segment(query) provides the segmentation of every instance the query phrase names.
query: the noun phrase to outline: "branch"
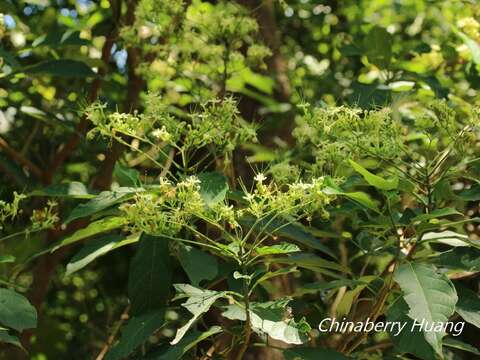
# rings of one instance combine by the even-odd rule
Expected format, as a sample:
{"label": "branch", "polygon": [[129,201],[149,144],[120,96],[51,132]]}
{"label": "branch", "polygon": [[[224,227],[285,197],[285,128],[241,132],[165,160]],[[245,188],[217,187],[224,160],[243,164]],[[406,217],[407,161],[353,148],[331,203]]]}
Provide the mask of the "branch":
{"label": "branch", "polygon": [[106,354],[111,347],[114,341],[124,322],[129,319],[130,304],[126,306],[126,307],[122,313],[119,320],[115,326],[111,334],[106,341],[99,354],[97,355],[96,360],[103,360]]}
{"label": "branch", "polygon": [[43,177],[43,171],[37,166],[28,159],[14,149],[10,147],[4,139],[0,137],[0,148],[14,160],[18,163],[26,168],[37,178],[41,180]]}

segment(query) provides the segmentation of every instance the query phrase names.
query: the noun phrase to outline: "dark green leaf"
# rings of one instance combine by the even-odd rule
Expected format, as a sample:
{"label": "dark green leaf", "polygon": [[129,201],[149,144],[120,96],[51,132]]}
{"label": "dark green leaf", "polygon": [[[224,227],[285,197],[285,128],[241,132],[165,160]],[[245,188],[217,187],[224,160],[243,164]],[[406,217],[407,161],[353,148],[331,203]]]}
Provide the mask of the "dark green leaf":
{"label": "dark green leaf", "polygon": [[205,332],[194,331],[188,332],[177,344],[173,346],[169,346],[165,350],[161,350],[159,353],[148,357],[147,359],[152,360],[178,360],[182,359],[185,354],[199,343],[204,340],[223,331],[223,329],[219,326],[213,326]]}
{"label": "dark green leaf", "polygon": [[89,216],[116,204],[129,196],[133,196],[134,192],[141,191],[144,189],[138,189],[126,187],[116,189],[115,191],[106,191],[102,192],[92,199],[85,203],[79,205],[73,209],[69,216],[65,221],[65,225],[76,219]]}
{"label": "dark green leaf", "polygon": [[[326,260],[316,255],[309,253],[303,252],[305,253],[294,253],[290,254],[286,257],[278,257],[273,260],[274,262],[279,263],[289,264],[296,265],[300,267],[307,268],[313,270],[320,268],[335,270],[342,272],[348,272],[348,269],[344,267],[340,264],[336,262]],[[268,259],[264,261],[269,261]]]}
{"label": "dark green leaf", "polygon": [[364,42],[364,46],[366,55],[370,63],[378,66],[383,69],[387,69],[390,64],[392,55],[392,44],[393,40],[391,34],[389,33],[383,28],[375,26],[369,32]]}
{"label": "dark green leaf", "polygon": [[93,72],[91,68],[84,63],[76,60],[66,59],[61,59],[59,60],[51,60],[43,62],[21,69],[20,71],[28,74],[35,75],[48,75],[60,77],[75,78],[82,78],[93,77],[97,76],[95,72]]}
{"label": "dark green leaf", "polygon": [[437,209],[427,214],[422,214],[417,216],[412,219],[412,222],[424,222],[429,220],[438,218],[451,215],[464,215],[461,213],[453,208],[445,208],[441,209]]}
{"label": "dark green leaf", "polygon": [[69,30],[63,33],[59,32],[51,32],[47,34],[43,35],[34,40],[31,47],[43,46],[56,47],[70,45],[79,46],[83,45],[87,45],[90,43],[86,40],[80,38],[80,31]]}
{"label": "dark green leaf", "polygon": [[[278,219],[266,219],[258,222],[255,229],[256,231],[269,232],[277,236],[289,239],[311,248],[318,250],[336,259],[335,254],[325,245],[318,239],[306,230],[301,224],[295,223],[290,223],[286,220],[276,218]],[[250,227],[254,226],[255,220],[252,218],[246,217],[241,219],[241,224]]]}
{"label": "dark green leaf", "polygon": [[464,351],[475,355],[480,356],[480,351],[476,348],[471,345],[454,338],[450,337],[448,337],[443,341],[444,346]]}
{"label": "dark green leaf", "polygon": [[21,66],[13,54],[6,50],[2,47],[0,47],[0,57],[4,59],[12,68],[17,68]]}
{"label": "dark green leaf", "polygon": [[432,263],[445,268],[452,269],[464,270],[469,271],[480,271],[480,251],[474,248],[467,248],[461,247],[448,251],[444,252],[437,256],[431,258]]}
{"label": "dark green leaf", "polygon": [[107,353],[106,360],[119,360],[127,358],[137,347],[141,345],[158,329],[164,324],[165,308],[160,308],[151,312],[132,317],[125,326],[122,331],[122,334],[117,344]]}
{"label": "dark green leaf", "polygon": [[480,199],[480,185],[478,184],[474,184],[471,188],[461,191],[457,196],[460,198],[465,201],[479,201]]}
{"label": "dark green leaf", "polygon": [[408,353],[413,354],[424,360],[436,359],[435,353],[433,349],[426,340],[423,333],[418,330],[418,327],[412,328],[414,321],[407,315],[409,311],[409,307],[403,298],[398,298],[392,306],[388,310],[386,314],[387,315],[386,320],[393,323],[406,324],[401,332],[396,327],[392,332],[392,328],[388,329],[389,335],[396,349],[401,353]]}
{"label": "dark green leaf", "polygon": [[139,234],[134,234],[133,236],[127,237],[123,235],[108,235],[93,240],[86,243],[82,249],[70,260],[66,267],[66,276],[68,276],[84,267],[99,257],[104,255],[109,252],[120,247],[137,242],[139,239]]}
{"label": "dark green leaf", "polygon": [[10,334],[9,334],[8,330],[1,328],[0,329],[0,342],[7,343],[14,345],[18,347],[23,348],[18,338],[17,337]]}
{"label": "dark green leaf", "polygon": [[477,327],[480,328],[480,298],[478,294],[467,288],[460,286],[456,286],[459,298],[456,307],[456,311],[464,320]]}
{"label": "dark green leaf", "polygon": [[132,314],[136,315],[152,311],[153,310],[164,307],[169,297],[171,284],[172,274],[168,244],[168,239],[144,234],[141,237],[137,251],[131,262],[130,267],[128,283],[128,293],[132,308],[131,309]]}
{"label": "dark green leaf", "polygon": [[73,182],[69,183],[51,185],[42,189],[36,190],[29,195],[34,196],[64,197],[83,199],[90,199],[95,197],[95,194],[91,193],[85,186],[85,185],[79,182]]}
{"label": "dark green leaf", "polygon": [[321,282],[309,283],[302,286],[295,290],[294,297],[298,296],[302,296],[306,294],[313,294],[318,292],[325,291],[338,288],[345,286],[351,287],[357,285],[367,285],[363,281],[357,280],[343,279],[338,280],[334,280],[329,282]]}
{"label": "dark green leaf", "polygon": [[215,257],[203,251],[189,246],[181,245],[179,248],[179,261],[187,274],[193,286],[198,286],[202,280],[213,280],[218,274],[218,262]]}
{"label": "dark green leaf", "polygon": [[4,288],[0,288],[0,325],[6,326],[14,329],[18,331],[21,331],[25,329],[35,328],[37,324],[37,313],[35,309],[24,296],[12,290]]}
{"label": "dark green leaf", "polygon": [[124,225],[126,220],[122,217],[108,217],[95,221],[91,223],[86,227],[78,230],[69,236],[60,241],[57,245],[56,244],[50,252],[53,252],[64,246],[71,244],[92,236],[118,228]]}

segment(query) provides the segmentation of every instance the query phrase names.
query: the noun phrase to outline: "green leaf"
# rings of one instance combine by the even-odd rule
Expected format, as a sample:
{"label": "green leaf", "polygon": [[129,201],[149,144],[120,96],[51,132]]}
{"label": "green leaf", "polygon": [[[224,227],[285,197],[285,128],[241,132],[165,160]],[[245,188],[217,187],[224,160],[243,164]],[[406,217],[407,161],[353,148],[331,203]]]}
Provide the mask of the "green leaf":
{"label": "green leaf", "polygon": [[[289,321],[285,321],[285,310],[290,299],[278,299],[278,300],[261,303],[251,303],[249,312],[252,329],[257,333],[261,335],[266,334],[273,339],[282,341],[288,344],[303,344],[305,335],[301,327],[293,319]],[[226,306],[222,315],[228,319],[235,320],[246,321],[246,313],[245,309],[236,304]]]}
{"label": "green leaf", "polygon": [[135,169],[124,166],[119,163],[116,163],[114,169],[113,175],[116,181],[122,186],[139,186],[141,182],[140,181],[140,173]]}
{"label": "green leaf", "polygon": [[361,192],[345,192],[335,188],[331,187],[326,187],[324,190],[325,194],[344,196],[363,206],[367,208],[378,212],[378,206],[367,193]]}
{"label": "green leaf", "polygon": [[0,328],[0,342],[7,343],[14,345],[23,349],[23,347],[18,338],[17,337],[10,334],[9,333],[7,329]]}
{"label": "green leaf", "polygon": [[464,43],[469,49],[471,53],[473,62],[478,65],[480,64],[480,47],[476,40],[475,40],[471,38],[467,35],[460,31],[456,30],[455,33],[462,39]]}
{"label": "green leaf", "polygon": [[172,345],[178,344],[182,339],[190,328],[201,315],[207,312],[210,308],[217,300],[226,296],[226,292],[221,292],[201,289],[187,284],[173,284],[179,296],[188,296],[188,300],[181,305],[194,315],[186,324],[177,330],[175,338],[169,343]]}
{"label": "green leaf", "polygon": [[87,40],[80,38],[80,31],[69,30],[63,33],[59,32],[51,32],[47,34],[40,36],[33,41],[32,47],[44,46],[55,47],[71,45],[78,46],[84,45],[88,45],[90,43]]}
{"label": "green leaf", "polygon": [[12,53],[6,50],[2,47],[0,45],[0,57],[4,59],[5,59],[6,63],[8,63],[13,69],[20,67],[20,64]]}
{"label": "green leaf", "polygon": [[90,199],[95,197],[96,195],[90,192],[85,186],[85,185],[79,182],[70,182],[61,184],[51,185],[42,189],[36,190],[31,193],[30,196],[37,196],[60,197],[64,197],[82,199]]}
{"label": "green leaf", "polygon": [[464,320],[477,327],[480,328],[480,297],[476,293],[469,289],[461,286],[456,286],[459,299],[456,305],[456,311]]}
{"label": "green leaf", "polygon": [[[284,219],[270,219],[272,218],[259,221],[254,230],[257,232],[270,232],[274,235],[292,240],[313,249],[318,250],[330,256],[335,259],[337,258],[333,251],[331,250],[318,239],[306,230],[304,226],[298,223],[290,223]],[[251,227],[254,225],[255,221],[252,217],[245,217],[240,220],[241,225]]]}
{"label": "green leaf", "polygon": [[290,274],[288,273],[298,272],[298,271],[296,267],[284,267],[274,271],[269,271],[263,274],[257,279],[253,285],[250,290],[250,293],[252,293],[256,286],[260,284],[265,281],[275,277]]}
{"label": "green leaf", "polygon": [[136,192],[144,190],[140,188],[136,188],[122,187],[112,191],[105,191],[100,193],[96,197],[85,203],[81,204],[74,208],[65,222],[65,225],[76,219],[89,216],[116,204],[127,197],[132,196]]}
{"label": "green leaf", "polygon": [[419,331],[418,327],[412,328],[414,321],[407,314],[409,310],[409,307],[403,298],[400,296],[388,310],[386,313],[386,321],[393,323],[405,324],[401,332],[398,333],[398,328],[394,328],[393,332],[391,327],[388,330],[389,335],[396,349],[401,353],[408,353],[413,354],[422,359],[429,360],[436,358],[434,350],[426,340],[423,332]]}
{"label": "green leaf", "polygon": [[15,257],[11,255],[0,255],[0,264],[3,263],[10,263],[15,261]]}
{"label": "green leaf", "polygon": [[423,222],[442,217],[452,215],[464,215],[456,210],[457,209],[451,208],[443,208],[441,209],[437,209],[427,214],[422,214],[415,217],[411,220],[411,221],[415,223],[418,222]]}
{"label": "green leaf", "polygon": [[471,188],[461,191],[457,196],[460,198],[465,201],[479,201],[480,199],[480,185],[478,184],[474,184]]}
{"label": "green leaf", "polygon": [[128,281],[128,293],[131,304],[131,312],[135,315],[148,312],[165,306],[168,299],[169,299],[172,274],[168,244],[168,240],[165,238],[142,234],[137,251],[131,262]]}
{"label": "green leaf", "polygon": [[480,351],[476,348],[473,346],[469,344],[453,338],[451,337],[446,337],[448,338],[444,339],[443,345],[452,348],[464,351],[475,355],[480,356]]}
{"label": "green leaf", "polygon": [[321,359],[330,360],[348,360],[349,358],[344,355],[340,353],[330,349],[326,349],[305,347],[296,347],[294,348],[283,350],[284,360],[317,360]]}
{"label": "green leaf", "polygon": [[296,289],[294,294],[291,296],[296,297],[302,296],[306,294],[314,294],[318,292],[327,291],[332,289],[336,289],[345,286],[351,287],[357,285],[364,285],[368,284],[360,280],[342,279],[339,280],[335,280],[328,282],[321,282],[309,283],[302,286]]}
{"label": "green leaf", "polygon": [[194,331],[188,332],[177,344],[173,346],[169,346],[164,350],[161,351],[157,354],[148,357],[148,359],[155,360],[178,360],[182,359],[185,354],[199,343],[204,340],[212,336],[222,332],[224,330],[219,326],[213,326],[204,332]]}
{"label": "green leaf", "polygon": [[[313,270],[320,268],[335,270],[342,272],[346,272],[350,271],[339,263],[326,260],[316,255],[309,253],[294,253],[290,254],[286,257],[278,257],[271,261],[276,262],[274,263],[297,265],[297,266]],[[267,262],[270,260],[264,260]]]}
{"label": "green leaf", "polygon": [[[410,309],[408,313],[409,317],[420,322],[424,320],[428,323],[446,322],[450,316],[454,313],[456,304],[458,299],[455,289],[447,277],[443,274],[439,273],[433,265],[429,265],[414,263],[404,263],[395,271],[394,278],[399,285],[403,293],[403,296]],[[426,340],[434,349],[437,354],[442,355],[442,339],[445,335],[444,331],[439,332],[425,332],[424,335]]]}
{"label": "green leaf", "polygon": [[289,243],[283,242],[281,243],[268,246],[263,246],[255,248],[255,251],[260,255],[269,255],[286,254],[300,251],[300,249],[297,245]]}
{"label": "green leaf", "polygon": [[364,50],[369,62],[385,70],[390,65],[392,54],[392,44],[393,42],[392,35],[383,28],[376,26],[374,26],[369,32],[364,41]]}
{"label": "green leaf", "polygon": [[0,325],[6,326],[14,329],[18,331],[21,331],[25,329],[35,328],[37,324],[37,313],[35,309],[24,296],[12,290],[4,288],[0,288]]}
{"label": "green leaf", "polygon": [[68,59],[62,59],[58,60],[52,60],[46,61],[30,66],[24,68],[19,70],[20,71],[32,75],[49,75],[58,77],[77,78],[81,78],[96,77],[97,75],[89,66],[84,63],[80,61]]}
{"label": "green leaf", "polygon": [[344,316],[349,314],[352,306],[354,302],[365,288],[367,287],[370,282],[377,278],[377,276],[372,275],[368,276],[364,276],[359,279],[360,283],[351,290],[346,291],[344,295],[339,303],[337,307],[337,312],[336,314],[338,318],[342,318]]}
{"label": "green leaf", "polygon": [[193,286],[198,286],[202,280],[213,280],[218,274],[218,262],[215,257],[205,252],[190,246],[180,245],[179,248],[179,256],[178,256],[180,263],[184,269]]}
{"label": "green leaf", "polygon": [[95,221],[91,223],[86,227],[78,230],[65,238],[52,248],[51,252],[53,252],[64,246],[74,243],[89,237],[118,228],[124,225],[126,221],[123,217],[108,217]]}
{"label": "green leaf", "polygon": [[84,267],[96,259],[117,248],[137,242],[140,237],[137,233],[129,237],[125,237],[124,235],[107,235],[93,240],[86,243],[82,249],[76,254],[72,258],[66,267],[66,276],[68,276]]}
{"label": "green leaf", "polygon": [[390,190],[394,190],[398,188],[398,178],[394,177],[390,180],[386,180],[381,177],[374,174],[369,171],[357,163],[350,159],[350,163],[355,171],[359,173],[365,180],[368,184],[378,189],[386,191]]}
{"label": "green leaf", "polygon": [[444,252],[430,259],[433,264],[440,266],[444,268],[453,269],[457,269],[469,271],[480,271],[480,251],[474,248],[458,247],[448,251]]}
{"label": "green leaf", "polygon": [[165,308],[161,308],[151,312],[132,317],[122,330],[121,336],[118,342],[106,355],[106,360],[119,360],[127,358],[136,348],[146,342],[153,333],[163,325],[165,316]]}
{"label": "green leaf", "polygon": [[203,199],[208,206],[211,206],[223,201],[224,200],[229,187],[228,186],[228,179],[223,175],[217,172],[207,172],[198,174],[198,177],[201,182],[200,185],[200,193]]}
{"label": "green leaf", "polygon": [[421,242],[435,242],[444,244],[456,247],[469,247],[471,243],[468,236],[464,234],[460,234],[449,230],[441,232],[429,232],[422,235]]}

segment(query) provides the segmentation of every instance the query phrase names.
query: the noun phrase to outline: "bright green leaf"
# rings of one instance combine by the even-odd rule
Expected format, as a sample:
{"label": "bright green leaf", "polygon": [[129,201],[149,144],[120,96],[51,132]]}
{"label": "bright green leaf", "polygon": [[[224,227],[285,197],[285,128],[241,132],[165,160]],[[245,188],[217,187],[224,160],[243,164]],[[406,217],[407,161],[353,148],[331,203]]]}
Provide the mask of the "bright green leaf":
{"label": "bright green leaf", "polygon": [[359,173],[365,180],[368,184],[378,189],[386,191],[393,190],[397,189],[398,185],[398,178],[394,176],[391,180],[387,180],[379,176],[372,173],[357,163],[350,159],[350,163],[355,171]]}
{"label": "bright green leaf", "polygon": [[95,221],[91,223],[86,227],[78,230],[72,234],[61,240],[58,244],[54,246],[51,252],[53,252],[64,246],[71,244],[92,236],[118,228],[124,225],[126,220],[121,217],[108,217]]}

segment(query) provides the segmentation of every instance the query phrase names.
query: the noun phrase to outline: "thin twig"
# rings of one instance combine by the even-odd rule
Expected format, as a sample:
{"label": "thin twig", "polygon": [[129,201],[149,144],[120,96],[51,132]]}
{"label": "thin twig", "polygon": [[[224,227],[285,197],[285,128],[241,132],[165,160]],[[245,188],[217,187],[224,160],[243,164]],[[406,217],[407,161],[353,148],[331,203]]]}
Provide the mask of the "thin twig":
{"label": "thin twig", "polygon": [[0,137],[0,149],[1,149],[14,160],[18,163],[26,168],[38,179],[43,179],[43,171],[37,166],[28,159],[11,147],[9,145],[4,139]]}
{"label": "thin twig", "polygon": [[99,354],[97,355],[96,360],[103,360],[104,357],[110,348],[114,341],[124,322],[129,318],[128,314],[130,310],[130,304],[128,304],[122,313],[119,319],[112,332],[106,341]]}

